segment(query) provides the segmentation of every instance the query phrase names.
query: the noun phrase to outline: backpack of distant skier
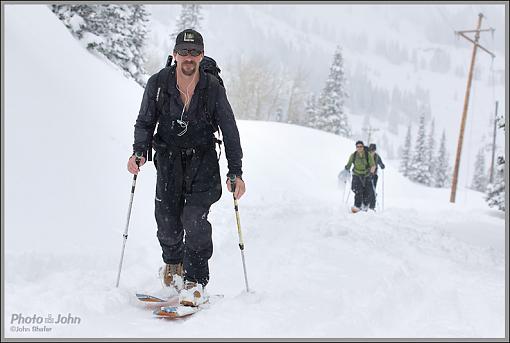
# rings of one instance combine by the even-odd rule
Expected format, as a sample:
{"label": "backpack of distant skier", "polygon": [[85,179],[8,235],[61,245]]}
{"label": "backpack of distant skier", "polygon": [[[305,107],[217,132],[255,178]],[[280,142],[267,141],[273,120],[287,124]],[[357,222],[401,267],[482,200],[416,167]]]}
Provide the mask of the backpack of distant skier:
{"label": "backpack of distant skier", "polygon": [[[200,63],[199,68],[205,72],[207,76],[206,85],[206,91],[202,94],[199,102],[203,108],[207,122],[212,126],[213,133],[219,131],[218,123],[213,113],[209,112],[211,108],[214,108],[214,104],[216,100],[218,89],[215,82],[211,82],[211,78],[214,77],[218,82],[220,86],[224,87],[223,81],[219,74],[220,74],[221,70],[214,59],[205,55]],[[157,79],[156,110],[161,114],[168,88],[170,73],[176,69],[176,65],[172,64],[173,60],[173,56],[169,55],[167,59],[166,65],[158,74]],[[149,149],[148,160],[152,160],[152,149]],[[221,140],[217,139],[217,143],[221,145]]]}

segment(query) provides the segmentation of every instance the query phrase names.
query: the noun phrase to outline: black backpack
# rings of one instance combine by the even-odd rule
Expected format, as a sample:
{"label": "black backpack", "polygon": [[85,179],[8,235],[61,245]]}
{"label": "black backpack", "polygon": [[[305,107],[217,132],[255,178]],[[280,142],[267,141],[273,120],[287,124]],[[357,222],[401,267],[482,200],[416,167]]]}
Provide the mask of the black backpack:
{"label": "black backpack", "polygon": [[[209,109],[214,107],[214,103],[211,102],[216,100],[216,96],[219,88],[211,86],[214,82],[210,82],[210,78],[212,77],[216,78],[219,84],[224,87],[223,81],[219,74],[220,74],[221,70],[214,59],[205,55],[198,67],[205,72],[207,76],[206,85],[207,90],[200,100],[200,102],[204,107],[204,111],[207,121],[212,127],[213,133],[219,131],[219,127],[216,119],[213,114],[210,113]],[[158,73],[157,80],[158,87],[156,97],[156,110],[161,113],[168,86],[170,74],[176,68],[176,64],[172,64],[173,60],[173,56],[169,55],[167,59],[166,66]],[[150,148],[148,152],[148,160],[152,161],[152,148]],[[217,139],[217,143],[221,145],[221,140]]]}

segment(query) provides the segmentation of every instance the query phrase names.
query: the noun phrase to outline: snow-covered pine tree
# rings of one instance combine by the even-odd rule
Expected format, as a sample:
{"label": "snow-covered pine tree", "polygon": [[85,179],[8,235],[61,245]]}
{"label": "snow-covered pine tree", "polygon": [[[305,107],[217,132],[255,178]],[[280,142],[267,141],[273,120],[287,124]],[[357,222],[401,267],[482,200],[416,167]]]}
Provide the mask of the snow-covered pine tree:
{"label": "snow-covered pine tree", "polygon": [[430,185],[431,177],[429,169],[429,163],[428,159],[429,155],[427,144],[425,129],[425,115],[423,114],[420,116],[420,120],[415,147],[411,161],[409,166],[408,177],[413,181],[426,185]]}
{"label": "snow-covered pine tree", "polygon": [[314,93],[310,93],[306,101],[305,110],[305,116],[304,121],[302,124],[309,127],[314,127],[314,122],[312,121],[316,118],[317,114],[317,98],[315,94]]}
{"label": "snow-covered pine tree", "polygon": [[173,42],[179,33],[186,29],[192,29],[200,32],[201,28],[201,21],[203,18],[200,13],[201,9],[201,4],[183,4],[181,8],[181,12],[176,24],[176,28],[174,32],[170,36]]}
{"label": "snow-covered pine tree", "polygon": [[434,176],[436,172],[435,170],[436,166],[436,162],[434,160],[434,151],[436,147],[435,134],[435,122],[434,118],[431,122],[431,124],[430,129],[427,141],[428,156],[427,159],[429,170],[431,177],[430,181],[429,186],[435,186]]}
{"label": "snow-covered pine tree", "polygon": [[400,166],[399,170],[404,176],[408,176],[410,161],[411,163],[411,124],[409,124],[407,132],[405,139],[404,144],[401,149],[401,153]]}
{"label": "snow-covered pine tree", "polygon": [[150,19],[150,15],[144,5],[135,4],[131,6],[131,15],[128,19],[128,23],[131,27],[131,36],[132,48],[131,48],[133,55],[132,64],[133,68],[130,72],[138,83],[145,87],[148,77],[144,67],[147,61],[147,56],[145,47]]}
{"label": "snow-covered pine tree", "polygon": [[485,147],[481,147],[476,156],[475,167],[471,187],[474,190],[482,192],[486,192],[487,188],[488,180],[486,173],[485,162]]}
{"label": "snow-covered pine tree", "polygon": [[[501,211],[505,211],[506,207],[505,202],[505,189],[506,163],[504,155],[499,155],[497,159],[497,163],[493,183],[489,184],[487,188],[486,199],[487,202],[490,207],[495,207]],[[499,128],[505,130],[505,117],[503,116],[498,119],[498,124]]]}
{"label": "snow-covered pine tree", "polygon": [[69,5],[52,5],[51,9],[64,23],[75,37],[79,39],[86,48],[102,55],[123,70],[127,76],[131,77],[143,86],[145,86],[146,77],[143,65],[145,64],[144,45],[150,16],[143,5],[118,5],[114,4],[96,5]]}
{"label": "snow-covered pine tree", "polygon": [[347,137],[351,137],[351,130],[347,116],[344,112],[344,101],[347,96],[345,89],[345,79],[343,65],[343,58],[340,46],[338,46],[335,52],[330,70],[329,76],[318,100],[318,109],[317,114],[311,123],[312,126],[321,130],[331,132],[341,136]]}
{"label": "snow-covered pine tree", "polygon": [[448,161],[449,157],[446,148],[446,137],[444,129],[443,131],[438,152],[438,153],[435,159],[436,167],[435,166],[434,182],[435,186],[442,188],[448,186],[450,182],[450,175],[448,174],[449,170],[449,165]]}
{"label": "snow-covered pine tree", "polygon": [[506,165],[504,156],[499,155],[497,161],[496,172],[493,183],[489,184],[487,188],[486,199],[487,202],[490,207],[494,207],[504,212],[506,208],[505,201],[505,171]]}

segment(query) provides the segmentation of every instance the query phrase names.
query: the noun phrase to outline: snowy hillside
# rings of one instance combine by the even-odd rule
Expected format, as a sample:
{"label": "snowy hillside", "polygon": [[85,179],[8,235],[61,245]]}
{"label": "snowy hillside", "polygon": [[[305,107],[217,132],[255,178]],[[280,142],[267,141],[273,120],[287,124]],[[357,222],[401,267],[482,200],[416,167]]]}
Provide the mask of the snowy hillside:
{"label": "snowy hillside", "polygon": [[[212,207],[210,217],[213,227],[214,254],[210,262],[211,276],[208,293],[226,295],[222,301],[187,319],[175,322],[153,319],[150,311],[139,305],[134,295],[136,291],[162,292],[156,273],[162,262],[154,217],[155,171],[152,162],[143,167],[138,179],[120,288],[114,288],[132,179],[125,166],[131,151],[133,128],[143,91],[135,82],[124,78],[118,70],[84,50],[46,6],[5,6],[5,141],[4,320],[6,338],[95,337],[191,337],[326,338],[365,337],[500,338],[505,336],[505,220],[502,212],[489,209],[479,193],[459,188],[457,204],[449,204],[449,191],[423,187],[406,180],[397,171],[397,161],[389,161],[378,192],[384,195],[384,212],[349,214],[343,191],[337,188],[337,175],[354,149],[354,141],[311,129],[285,124],[249,121],[238,121],[244,154],[243,165],[247,191],[240,204],[248,277],[253,293],[245,293],[232,199],[225,188],[222,199]],[[61,315],[81,318],[77,324],[37,324],[50,330],[34,332],[32,324],[18,324],[16,317],[55,317]],[[227,173],[223,151],[221,163],[222,174]]]}

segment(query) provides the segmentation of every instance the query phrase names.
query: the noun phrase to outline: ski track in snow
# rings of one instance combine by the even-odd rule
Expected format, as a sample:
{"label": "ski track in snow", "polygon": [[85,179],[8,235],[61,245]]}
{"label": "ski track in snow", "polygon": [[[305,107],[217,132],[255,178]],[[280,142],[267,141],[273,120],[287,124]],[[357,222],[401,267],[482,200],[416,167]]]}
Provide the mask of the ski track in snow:
{"label": "ski track in snow", "polygon": [[[153,264],[140,257],[160,253],[155,245],[152,252],[140,250],[136,243],[129,242],[127,253],[131,257],[125,265],[119,290],[113,288],[116,254],[91,257],[86,254],[7,256],[7,261],[15,261],[9,270],[35,271],[24,275],[7,275],[6,291],[7,297],[6,313],[71,313],[84,316],[87,322],[76,328],[59,329],[58,335],[106,337],[187,337],[191,331],[194,337],[381,337],[422,337],[435,333],[434,337],[478,336],[482,318],[473,313],[474,306],[504,310],[502,303],[498,303],[503,297],[501,276],[504,272],[503,255],[492,249],[477,248],[453,238],[433,219],[426,222],[416,213],[398,214],[398,210],[388,209],[383,213],[346,214],[347,208],[304,207],[294,204],[289,207],[262,206],[254,208],[241,208],[242,219],[250,229],[245,232],[247,268],[253,294],[243,294],[244,283],[234,226],[229,239],[215,240],[216,255],[212,259],[210,293],[226,293],[226,299],[184,321],[164,322],[151,318],[150,312],[137,303],[133,293],[142,290],[159,293],[160,286]],[[34,298],[38,301],[10,303],[9,299]],[[236,330],[229,330],[235,317]],[[224,226],[216,224],[215,231],[223,230]],[[227,207],[220,212],[231,212]]]}

